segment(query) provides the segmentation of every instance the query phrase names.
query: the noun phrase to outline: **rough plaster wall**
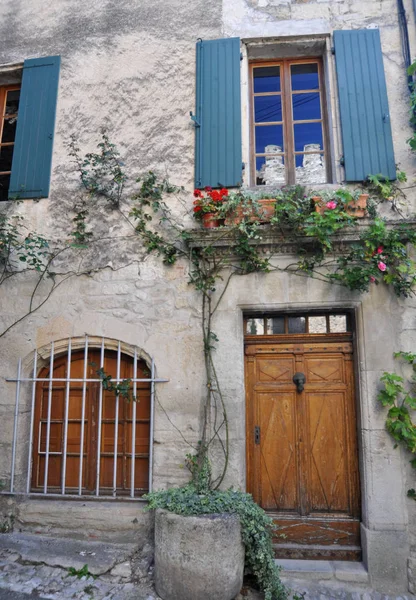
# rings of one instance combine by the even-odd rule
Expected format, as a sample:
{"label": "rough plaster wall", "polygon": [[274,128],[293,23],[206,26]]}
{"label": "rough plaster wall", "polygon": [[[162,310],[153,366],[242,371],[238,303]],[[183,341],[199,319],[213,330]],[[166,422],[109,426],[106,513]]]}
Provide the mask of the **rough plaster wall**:
{"label": "rough plaster wall", "polygon": [[[245,38],[322,33],[338,28],[351,28],[379,24],[381,32],[396,155],[412,182],[415,162],[403,141],[409,136],[406,88],[394,0],[340,1],[226,0],[213,2],[173,0],[69,2],[62,0],[49,4],[36,0],[30,2],[3,0],[4,18],[0,24],[0,64],[21,61],[30,56],[62,54],[62,60],[51,196],[37,203],[25,202],[18,210],[27,216],[36,230],[66,238],[70,232],[69,214],[78,198],[75,174],[66,149],[70,134],[78,134],[83,150],[91,150],[98,139],[98,129],[104,124],[122,152],[130,173],[152,168],[169,175],[173,182],[192,188],[194,132],[188,114],[194,107],[195,39],[235,35]],[[106,270],[67,282],[42,309],[16,327],[0,344],[2,375],[14,374],[18,356],[26,357],[25,372],[29,373],[33,348],[68,336],[101,335],[137,345],[155,357],[158,375],[171,381],[158,387],[155,440],[155,487],[180,483],[186,479],[186,470],[182,467],[187,447],[172,423],[192,441],[198,438],[199,401],[203,390],[199,303],[196,295],[186,282],[186,267],[181,264],[168,270],[154,257],[144,261],[138,244],[106,242],[84,262],[99,260]],[[244,367],[242,321],[242,308],[284,309],[296,306],[330,306],[344,304],[357,307],[360,315],[360,361],[362,473],[365,523],[367,527],[389,526],[399,531],[408,527],[405,492],[403,461],[384,432],[384,417],[375,400],[375,387],[382,370],[393,368],[392,351],[401,349],[414,350],[415,306],[413,301],[400,302],[380,288],[361,298],[342,289],[286,275],[254,275],[234,280],[219,310],[215,329],[221,340],[217,361],[224,385],[231,418],[231,461],[226,485],[245,486]],[[0,382],[0,418],[2,423],[0,479],[5,478],[9,467],[13,396],[11,385]],[[30,280],[17,280],[1,292],[1,320],[3,327],[25,307],[34,285]],[[122,236],[129,231],[117,214],[100,205],[93,209],[95,233]],[[25,446],[20,453],[18,476],[25,471]],[[414,28],[410,22],[412,47],[416,49]],[[27,432],[28,423],[22,422],[20,431]],[[27,403],[31,395],[26,391],[22,396]],[[415,524],[416,514],[413,509],[410,521]]]}

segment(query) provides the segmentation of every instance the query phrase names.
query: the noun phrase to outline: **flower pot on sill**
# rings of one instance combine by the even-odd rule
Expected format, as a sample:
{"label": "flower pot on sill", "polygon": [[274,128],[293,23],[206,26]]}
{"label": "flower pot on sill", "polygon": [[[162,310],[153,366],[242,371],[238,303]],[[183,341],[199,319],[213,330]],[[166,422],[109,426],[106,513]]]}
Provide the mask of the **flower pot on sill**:
{"label": "flower pot on sill", "polygon": [[[367,202],[369,195],[367,194],[361,194],[356,200],[352,200],[346,204],[345,208],[347,213],[358,218],[362,218],[366,216]],[[328,209],[325,203],[320,196],[315,196],[311,198],[315,205],[315,211],[322,214]]]}
{"label": "flower pot on sill", "polygon": [[202,216],[202,223],[203,227],[207,229],[216,228],[220,226],[220,221],[215,213],[204,213]]}
{"label": "flower pot on sill", "polygon": [[225,220],[225,225],[229,226],[233,225],[237,225],[242,222],[245,218],[250,222],[258,221],[260,223],[266,223],[270,221],[274,214],[276,201],[275,199],[261,199],[256,202],[260,206],[255,209],[250,202],[243,206],[238,206],[235,211],[228,216]]}

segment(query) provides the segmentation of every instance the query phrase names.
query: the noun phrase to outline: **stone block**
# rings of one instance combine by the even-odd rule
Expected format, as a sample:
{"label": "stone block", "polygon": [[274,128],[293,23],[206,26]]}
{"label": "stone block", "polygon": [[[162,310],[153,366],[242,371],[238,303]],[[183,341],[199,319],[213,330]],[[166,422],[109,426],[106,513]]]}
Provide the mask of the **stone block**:
{"label": "stone block", "polygon": [[408,590],[408,564],[409,548],[407,532],[394,530],[371,530],[361,525],[361,536],[364,562],[368,570],[371,586],[381,592],[395,595]]}
{"label": "stone block", "polygon": [[244,560],[244,548],[241,538],[241,526],[237,515],[222,515],[184,516],[174,514],[157,508],[155,523],[155,587],[158,594],[165,600],[206,600],[207,596],[212,600],[233,600],[240,590],[243,582]]}

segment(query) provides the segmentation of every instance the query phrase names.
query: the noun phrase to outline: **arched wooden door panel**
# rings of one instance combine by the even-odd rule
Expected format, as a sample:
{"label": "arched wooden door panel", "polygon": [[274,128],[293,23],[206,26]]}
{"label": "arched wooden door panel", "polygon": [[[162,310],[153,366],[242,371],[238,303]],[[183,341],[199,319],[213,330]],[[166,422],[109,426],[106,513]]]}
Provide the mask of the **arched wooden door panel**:
{"label": "arched wooden door panel", "polygon": [[[100,437],[99,485],[100,495],[112,494],[113,490],[113,481],[115,446],[116,398],[114,391],[102,391],[102,405],[101,430],[99,424],[100,382],[72,381],[79,379],[96,379],[100,361],[100,350],[89,349],[86,364],[83,351],[72,353],[67,428],[67,444],[65,478],[66,493],[78,493],[80,482],[80,464],[82,460],[82,474],[81,487],[82,493],[92,493],[96,490],[97,476],[98,446]],[[47,473],[47,493],[61,488],[63,482],[66,410],[66,382],[53,382],[51,395],[49,389],[49,381],[37,383],[35,409],[32,477],[32,491],[38,491],[43,488],[45,481],[48,409],[50,413],[49,455]],[[119,396],[116,485],[118,494],[131,491],[132,432],[135,427],[135,452],[134,487],[138,495],[148,490],[150,423],[150,383],[138,382],[137,387],[136,420],[133,425],[133,402]],[[117,372],[117,352],[105,350],[103,371],[115,379]],[[54,360],[53,378],[67,378],[67,354]],[[126,379],[133,377],[133,358],[121,354],[120,377]],[[143,360],[137,363],[137,378],[150,378],[149,372]],[[49,378],[49,367],[39,373],[40,378]],[[81,441],[83,437],[83,450],[81,455]],[[84,397],[84,419],[82,413]]]}

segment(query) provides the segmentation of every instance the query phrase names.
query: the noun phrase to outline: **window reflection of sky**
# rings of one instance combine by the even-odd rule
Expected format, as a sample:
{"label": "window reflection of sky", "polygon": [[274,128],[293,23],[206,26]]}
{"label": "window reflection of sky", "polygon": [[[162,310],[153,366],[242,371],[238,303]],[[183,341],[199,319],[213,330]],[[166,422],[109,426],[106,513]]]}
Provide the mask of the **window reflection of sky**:
{"label": "window reflection of sky", "polygon": [[260,126],[256,127],[256,153],[264,153],[266,146],[271,145],[275,145],[280,147],[283,152],[283,125],[271,125],[269,126]]}
{"label": "window reflection of sky", "polygon": [[281,96],[259,96],[254,98],[255,108],[255,122],[261,122],[282,121],[282,111]]}
{"label": "window reflection of sky", "polygon": [[254,68],[254,93],[263,93],[280,91],[280,66],[272,66],[268,67]]}
{"label": "window reflection of sky", "polygon": [[318,66],[315,62],[310,64],[303,64],[291,65],[291,74],[292,90],[306,90],[319,89]]}
{"label": "window reflection of sky", "polygon": [[293,118],[295,120],[300,120],[321,119],[320,97],[320,93],[313,93],[309,94],[292,94]]}
{"label": "window reflection of sky", "polygon": [[295,150],[297,152],[303,152],[305,149],[305,145],[314,144],[319,144],[319,149],[323,149],[322,123],[306,123],[302,124],[294,124]]}

